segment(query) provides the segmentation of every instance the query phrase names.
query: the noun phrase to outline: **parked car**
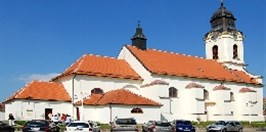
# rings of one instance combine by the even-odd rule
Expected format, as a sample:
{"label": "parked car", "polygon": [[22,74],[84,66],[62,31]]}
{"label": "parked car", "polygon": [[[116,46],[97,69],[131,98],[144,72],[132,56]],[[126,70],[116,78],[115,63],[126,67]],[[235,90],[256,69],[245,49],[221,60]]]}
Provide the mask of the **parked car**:
{"label": "parked car", "polygon": [[56,125],[47,120],[43,120],[42,119],[38,120],[33,120],[29,121],[23,126],[22,131],[25,132],[37,132],[35,131],[42,132],[59,132],[59,127]]}
{"label": "parked car", "polygon": [[177,132],[195,132],[195,128],[192,123],[191,121],[187,120],[175,120],[173,121],[174,131]]}
{"label": "parked car", "polygon": [[136,132],[137,130],[137,123],[135,119],[133,118],[115,118],[113,122],[111,122],[111,132],[120,131],[125,131],[130,132],[128,131]]}
{"label": "parked car", "polygon": [[97,122],[93,121],[91,121],[89,120],[88,122],[92,128],[93,132],[101,132],[101,127],[100,126]]}
{"label": "parked car", "polygon": [[206,130],[208,131],[206,132],[213,132],[217,131],[222,132],[226,132],[230,131],[241,132],[243,131],[243,126],[240,122],[236,121],[218,121],[214,123],[208,126],[207,126]]}
{"label": "parked car", "polygon": [[68,125],[66,126],[65,131],[66,132],[98,132],[101,130],[99,129],[93,128],[93,123],[92,123],[88,121],[87,122],[85,121],[75,121],[73,122],[72,122]]}
{"label": "parked car", "polygon": [[5,123],[0,121],[0,131],[3,132],[14,132],[15,130],[16,129],[12,126],[9,126],[9,125]]}
{"label": "parked car", "polygon": [[173,128],[171,123],[168,122],[156,121],[151,120],[149,121],[146,123],[145,122],[142,128],[143,132],[156,132],[154,131],[159,132],[173,132]]}

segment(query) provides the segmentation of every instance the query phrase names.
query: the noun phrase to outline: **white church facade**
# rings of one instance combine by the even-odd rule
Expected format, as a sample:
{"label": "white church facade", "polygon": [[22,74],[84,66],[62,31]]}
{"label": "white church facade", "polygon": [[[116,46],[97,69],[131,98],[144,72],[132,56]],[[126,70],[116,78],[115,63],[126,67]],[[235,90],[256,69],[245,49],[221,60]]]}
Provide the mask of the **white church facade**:
{"label": "white church facade", "polygon": [[151,120],[166,120],[171,121],[175,119],[182,119],[207,121],[226,120],[253,121],[264,121],[263,110],[263,90],[262,77],[249,73],[246,69],[246,65],[244,61],[244,36],[242,32],[236,29],[235,23],[236,17],[221,4],[220,8],[213,14],[210,21],[211,25],[211,29],[205,36],[205,46],[206,58],[147,48],[146,45],[147,38],[143,33],[140,25],[136,28],[136,32],[132,38],[132,45],[127,45],[123,46],[117,58],[108,57],[89,54],[85,54],[64,71],[61,75],[55,77],[49,82],[34,81],[19,90],[5,101],[5,118],[7,119],[9,113],[13,113],[17,120],[43,119],[47,119],[49,113],[65,113],[70,115],[77,120],[93,120],[105,123],[111,122],[114,117],[134,117],[139,124]]}

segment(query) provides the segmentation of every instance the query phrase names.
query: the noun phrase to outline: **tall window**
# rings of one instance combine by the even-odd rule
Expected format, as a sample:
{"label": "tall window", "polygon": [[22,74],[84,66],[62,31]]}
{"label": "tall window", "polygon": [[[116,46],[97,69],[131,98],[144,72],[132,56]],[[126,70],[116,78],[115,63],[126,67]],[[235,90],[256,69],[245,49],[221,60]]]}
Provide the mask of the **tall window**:
{"label": "tall window", "polygon": [[230,92],[230,101],[234,101],[235,100],[234,97],[234,93],[232,92]]}
{"label": "tall window", "polygon": [[238,57],[238,47],[235,43],[233,46],[233,59],[237,59]]}
{"label": "tall window", "polygon": [[176,88],[172,87],[170,87],[169,90],[169,97],[178,97],[178,90]]}
{"label": "tall window", "polygon": [[203,95],[204,93],[204,99],[207,100],[209,99],[209,93],[205,88],[204,91]]}
{"label": "tall window", "polygon": [[214,60],[218,59],[218,46],[216,44],[214,47],[213,45],[212,51],[213,55],[213,59],[216,59]]}

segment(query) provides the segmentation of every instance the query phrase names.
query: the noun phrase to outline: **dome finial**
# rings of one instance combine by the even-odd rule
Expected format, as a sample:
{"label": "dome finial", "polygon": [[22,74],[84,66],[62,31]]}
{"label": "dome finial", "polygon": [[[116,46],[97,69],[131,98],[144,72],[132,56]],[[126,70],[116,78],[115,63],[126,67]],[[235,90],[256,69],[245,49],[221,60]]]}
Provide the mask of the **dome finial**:
{"label": "dome finial", "polygon": [[140,27],[140,25],[141,21],[139,19],[138,21],[138,25],[136,26]]}
{"label": "dome finial", "polygon": [[222,0],[221,1],[221,5],[223,8],[224,4],[224,1]]}

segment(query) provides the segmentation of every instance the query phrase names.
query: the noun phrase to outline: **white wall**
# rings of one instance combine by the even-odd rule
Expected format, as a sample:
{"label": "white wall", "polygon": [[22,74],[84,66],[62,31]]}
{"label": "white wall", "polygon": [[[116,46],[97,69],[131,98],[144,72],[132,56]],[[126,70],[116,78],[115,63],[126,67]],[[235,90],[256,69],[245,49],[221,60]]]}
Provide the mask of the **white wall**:
{"label": "white wall", "polygon": [[4,120],[5,118],[5,112],[1,111],[0,112],[0,121]]}
{"label": "white wall", "polygon": [[5,103],[6,109],[5,116],[5,120],[9,119],[8,118],[9,113],[12,113],[14,116],[16,120],[22,120],[41,119],[45,119],[45,108],[52,108],[53,114],[60,113],[64,113],[71,114],[71,103],[67,102],[46,101],[36,101],[30,100],[32,101],[24,100],[17,100],[15,101],[10,102],[6,104]]}
{"label": "white wall", "polygon": [[[137,123],[141,123],[139,124],[146,122],[151,119],[152,120],[160,120],[160,108],[156,106],[125,106],[115,105],[111,105],[111,107],[108,105],[104,105],[106,106],[84,106],[86,115],[85,115],[84,119],[87,120],[93,120],[98,121],[102,123],[108,123],[114,119],[116,116],[122,118],[130,117],[134,117],[136,119]],[[134,113],[131,113],[131,110],[136,107],[141,108],[143,111],[143,113],[137,113],[139,114]]]}

